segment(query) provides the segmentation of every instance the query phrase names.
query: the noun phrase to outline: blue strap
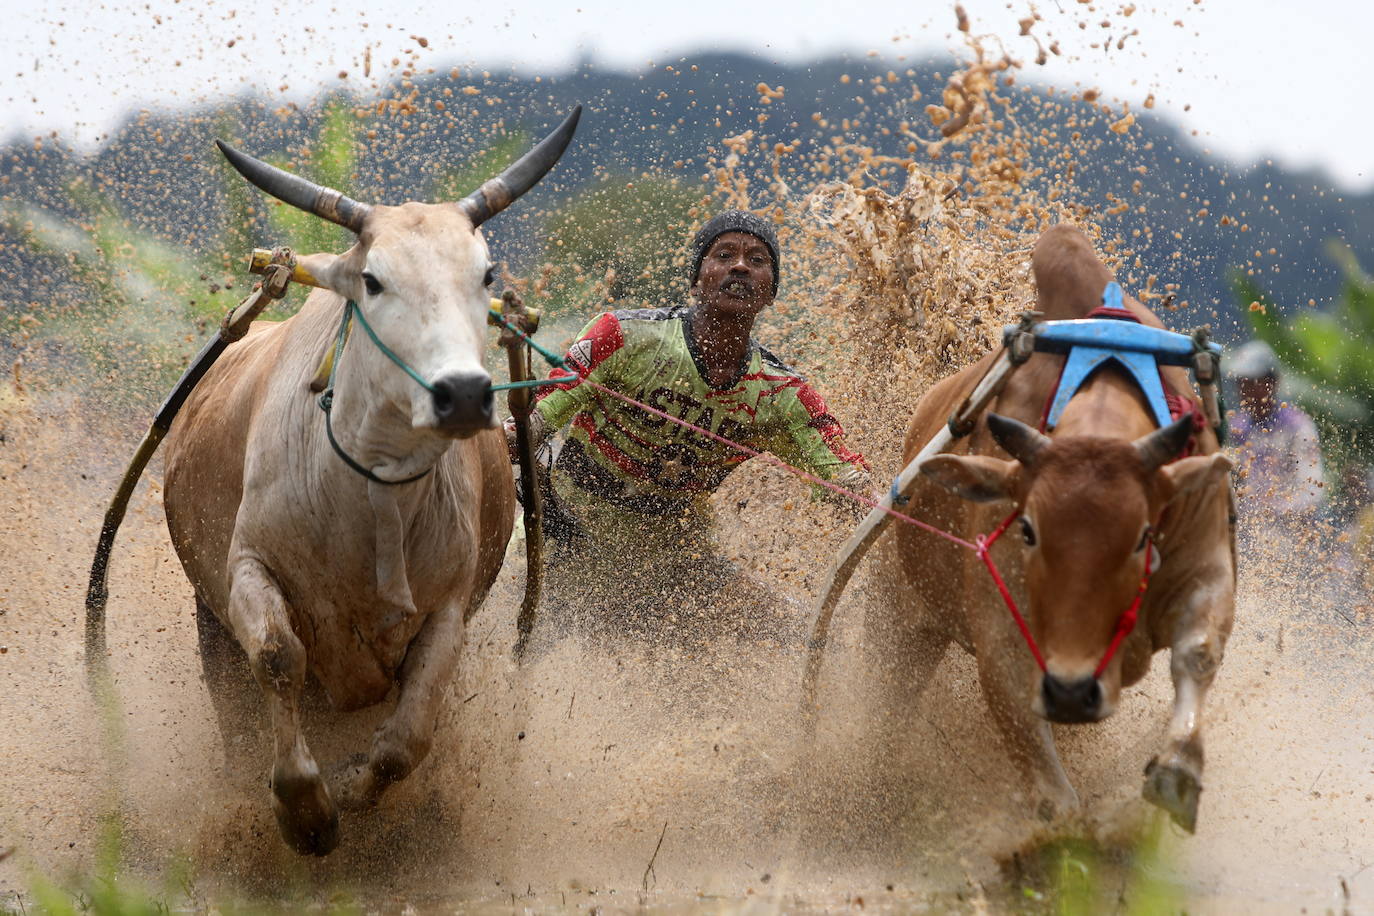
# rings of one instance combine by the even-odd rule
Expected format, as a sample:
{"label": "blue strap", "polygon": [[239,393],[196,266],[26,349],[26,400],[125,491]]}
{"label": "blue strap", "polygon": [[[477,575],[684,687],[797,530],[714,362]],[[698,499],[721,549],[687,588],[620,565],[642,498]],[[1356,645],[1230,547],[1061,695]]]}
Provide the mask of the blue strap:
{"label": "blue strap", "polygon": [[1105,286],[1103,294],[1103,307],[1112,309],[1126,311],[1124,303],[1122,287],[1115,281],[1111,281]]}
{"label": "blue strap", "polygon": [[1113,360],[1131,377],[1141,389],[1158,426],[1168,426],[1172,421],[1155,356],[1149,353],[1080,346],[1073,347],[1067,359],[1045,424],[1047,431],[1055,428],[1065,407],[1089,377],[1106,363]]}
{"label": "blue strap", "polygon": [[[1045,422],[1046,431],[1055,429],[1067,404],[1092,374],[1112,360],[1134,380],[1143,393],[1157,425],[1163,428],[1173,421],[1159,373],[1160,365],[1191,367],[1198,343],[1190,336],[1144,325],[1137,320],[1124,321],[1113,317],[1046,322],[1035,329],[1035,351],[1066,354],[1065,364]],[[1113,280],[1104,287],[1103,308],[1127,313],[1120,285]],[[1219,355],[1222,348],[1209,342],[1207,348]]]}

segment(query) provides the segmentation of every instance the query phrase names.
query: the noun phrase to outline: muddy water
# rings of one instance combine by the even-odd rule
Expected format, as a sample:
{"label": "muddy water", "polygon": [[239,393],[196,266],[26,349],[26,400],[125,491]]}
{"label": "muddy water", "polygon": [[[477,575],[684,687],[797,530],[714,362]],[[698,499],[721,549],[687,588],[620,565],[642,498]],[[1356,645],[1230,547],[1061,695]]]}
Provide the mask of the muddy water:
{"label": "muddy water", "polygon": [[[863,719],[863,674],[855,660],[864,600],[874,591],[862,578],[841,607],[819,738],[801,745],[794,706],[802,656],[797,641],[583,645],[574,639],[547,642],[523,669],[509,661],[522,571],[517,554],[472,626],[431,757],[373,813],[346,817],[342,847],[325,861],[301,860],[282,846],[266,801],[266,744],[224,752],[198,672],[191,597],[165,535],[155,471],[135,499],[113,564],[110,633],[126,754],[109,747],[83,685],[81,639],[83,580],[108,485],[138,434],[136,424],[97,420],[72,396],[7,396],[0,453],[4,518],[0,619],[0,734],[6,735],[0,779],[0,846],[17,849],[0,867],[0,893],[25,889],[30,868],[51,874],[92,868],[104,815],[122,809],[128,871],[155,886],[183,868],[175,898],[272,900],[284,906],[350,898],[385,907],[526,906],[716,908],[753,902],[786,909],[867,904],[902,910],[933,901],[999,899],[999,862],[1036,835],[983,708],[968,659],[950,655],[922,703],[899,758],[875,768]],[[1197,913],[1341,906],[1343,880],[1355,908],[1374,900],[1374,841],[1366,825],[1373,792],[1367,618],[1318,589],[1295,596],[1246,584],[1235,635],[1209,708],[1207,785],[1197,837],[1170,836],[1161,870]],[[1171,696],[1163,657],[1145,684],[1128,694],[1117,717],[1100,727],[1059,731],[1062,752],[1086,803],[1088,829],[1106,838],[1149,816],[1138,796],[1141,768],[1162,731]],[[719,501],[733,547],[792,498],[788,534],[752,547],[758,571],[800,602],[812,596],[818,563],[843,535],[843,523],[774,471],[755,470],[731,482]],[[338,717],[315,708],[307,731],[322,761],[334,761],[363,744],[376,716]]]}

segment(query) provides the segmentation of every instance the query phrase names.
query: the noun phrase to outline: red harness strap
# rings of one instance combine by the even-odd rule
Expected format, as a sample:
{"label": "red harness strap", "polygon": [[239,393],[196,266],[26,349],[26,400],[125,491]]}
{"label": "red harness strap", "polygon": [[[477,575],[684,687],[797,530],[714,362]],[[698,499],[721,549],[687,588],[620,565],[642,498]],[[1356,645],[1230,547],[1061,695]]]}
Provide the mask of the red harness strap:
{"label": "red harness strap", "polygon": [[1152,559],[1153,543],[1151,538],[1147,538],[1145,571],[1136,594],[1130,606],[1119,618],[1116,632],[1108,648],[1093,673],[1094,678],[1100,677],[1126,637],[1132,632],[1137,621],[1139,608],[1147,588],[1152,571]]}
{"label": "red harness strap", "polygon": [[1010,612],[1041,672],[1046,672],[1046,664],[1023,616],[990,555],[990,549],[1020,513],[1014,510],[997,527],[989,536],[979,536],[976,540],[976,552],[979,559],[984,563]]}
{"label": "red harness strap", "polygon": [[[1025,620],[990,554],[991,547],[1005,532],[1020,514],[1020,510],[1014,510],[994,530],[990,535],[978,537],[975,542],[976,555],[985,565],[1041,672],[1048,671],[1042,654]],[[1133,631],[1138,619],[1138,613],[1153,570],[1153,538],[1147,538],[1145,572],[1132,602],[1119,618],[1113,638],[1093,673],[1093,678],[1099,678],[1105,670],[1127,636]]]}

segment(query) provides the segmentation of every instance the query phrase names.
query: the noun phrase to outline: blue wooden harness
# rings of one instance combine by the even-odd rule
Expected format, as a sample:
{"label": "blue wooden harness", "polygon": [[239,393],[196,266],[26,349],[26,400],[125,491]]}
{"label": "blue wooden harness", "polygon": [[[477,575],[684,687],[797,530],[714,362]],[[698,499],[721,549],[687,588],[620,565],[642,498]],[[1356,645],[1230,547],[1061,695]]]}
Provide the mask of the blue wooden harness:
{"label": "blue wooden harness", "polygon": [[1033,327],[1034,351],[1066,355],[1065,363],[1045,420],[1046,432],[1056,426],[1067,404],[1092,374],[1112,360],[1133,379],[1142,391],[1158,426],[1168,426],[1173,419],[1158,369],[1163,366],[1193,367],[1200,348],[1219,360],[1221,346],[1179,333],[1143,325],[1124,305],[1121,287],[1115,282],[1109,282],[1103,291],[1103,307],[1094,312],[1105,317],[1042,322]]}

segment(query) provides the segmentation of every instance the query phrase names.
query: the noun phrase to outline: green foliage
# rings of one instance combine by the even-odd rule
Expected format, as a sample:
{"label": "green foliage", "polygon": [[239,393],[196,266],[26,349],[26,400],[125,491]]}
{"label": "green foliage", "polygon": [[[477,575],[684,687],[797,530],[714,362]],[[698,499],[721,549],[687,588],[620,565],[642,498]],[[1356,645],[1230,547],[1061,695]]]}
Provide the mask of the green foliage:
{"label": "green foliage", "polygon": [[[69,183],[66,193],[81,215],[71,220],[21,200],[0,207],[0,220],[32,250],[52,260],[54,272],[68,276],[84,293],[78,301],[41,303],[23,328],[17,315],[6,315],[0,333],[60,341],[75,346],[96,379],[110,379],[118,388],[160,392],[170,384],[192,344],[240,300],[252,283],[226,273],[225,264],[240,264],[254,246],[264,246],[253,214],[264,196],[228,168],[220,169],[226,206],[220,235],[199,252],[136,227],[110,194],[100,192],[80,177]],[[319,133],[309,151],[308,177],[334,187],[349,186],[357,153],[351,112],[341,99],[326,105]],[[299,251],[340,251],[352,242],[348,231],[288,206],[271,205],[267,212],[273,235]],[[267,315],[279,318],[304,296],[297,290]],[[232,137],[232,123],[225,114],[217,125],[216,135]]]}
{"label": "green foliage", "polygon": [[220,267],[146,231],[133,228],[112,199],[78,178],[68,185],[69,198],[83,210],[79,218],[71,221],[26,202],[7,203],[0,210],[0,220],[34,251],[49,258],[55,273],[68,275],[81,290],[64,299],[36,304],[25,329],[16,328],[13,315],[0,332],[72,344],[97,379],[116,379],[119,387],[162,388],[178,367],[187,338],[199,317],[224,313],[236,300],[234,293],[211,277],[223,279]]}
{"label": "green foliage", "polygon": [[[305,178],[347,194],[353,184],[357,158],[357,140],[354,115],[346,99],[337,96],[323,107],[320,127],[316,137],[306,150],[302,162],[288,162],[278,156],[272,164]],[[288,205],[265,198],[267,202],[270,227],[275,243],[289,245],[298,253],[341,252],[353,244],[352,234],[346,229]],[[239,186],[248,187],[247,182],[239,181]],[[244,249],[244,256],[253,245]],[[256,247],[269,247],[260,243]]]}
{"label": "green foliage", "polygon": [[1167,878],[1168,862],[1163,849],[1167,817],[1152,815],[1148,824],[1135,829],[1123,845],[1108,843],[1084,833],[1071,833],[1053,837],[1029,850],[1017,859],[1021,875],[1014,888],[1019,899],[1010,900],[1012,911],[1059,916],[1091,916],[1108,911],[1126,916],[1161,916],[1186,912],[1183,890]]}
{"label": "green foliage", "polygon": [[445,170],[433,183],[428,198],[432,201],[456,201],[478,189],[483,182],[497,175],[512,163],[532,145],[527,132],[517,131],[502,135],[489,146],[476,152],[462,165]]}
{"label": "green foliage", "polygon": [[1282,313],[1259,286],[1244,276],[1233,278],[1233,288],[1256,336],[1270,345],[1284,366],[1283,393],[1313,416],[1320,430],[1324,447],[1338,468],[1354,460],[1366,464],[1374,462],[1374,349],[1368,345],[1374,334],[1374,281],[1361,270],[1348,250],[1333,243],[1327,249],[1343,270],[1342,292],[1330,310],[1320,311],[1305,308]]}
{"label": "green foliage", "polygon": [[548,242],[545,257],[546,308],[587,311],[588,303],[605,299],[622,306],[659,306],[686,301],[687,287],[685,275],[689,233],[704,190],[672,178],[609,176],[584,189],[557,210],[545,226]]}

